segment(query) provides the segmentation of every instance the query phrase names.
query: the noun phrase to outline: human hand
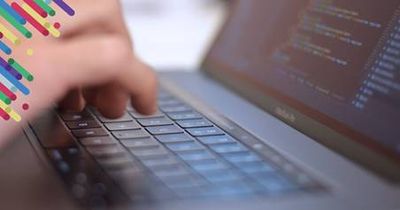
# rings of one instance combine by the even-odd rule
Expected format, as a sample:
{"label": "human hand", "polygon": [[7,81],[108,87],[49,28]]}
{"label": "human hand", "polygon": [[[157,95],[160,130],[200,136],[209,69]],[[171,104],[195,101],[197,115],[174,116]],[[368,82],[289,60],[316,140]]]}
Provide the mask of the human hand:
{"label": "human hand", "polygon": [[[68,1],[76,11],[76,15],[72,18],[61,15],[61,10],[57,17],[63,25],[61,29],[62,37],[57,39],[47,38],[35,38],[28,41],[30,46],[35,49],[34,56],[30,57],[26,56],[24,45],[15,50],[13,56],[31,71],[35,77],[34,83],[28,84],[32,92],[29,96],[23,99],[31,105],[29,111],[16,110],[22,114],[24,120],[30,120],[42,110],[49,108],[61,100],[60,107],[66,109],[77,111],[81,110],[88,104],[95,106],[105,117],[117,117],[123,114],[129,99],[136,110],[145,114],[150,114],[156,110],[156,98],[157,84],[155,74],[135,56],[129,34],[123,20],[120,4],[118,0],[72,0]],[[17,123],[0,121],[0,140],[7,138],[17,127]],[[21,99],[12,106],[20,107]]]}

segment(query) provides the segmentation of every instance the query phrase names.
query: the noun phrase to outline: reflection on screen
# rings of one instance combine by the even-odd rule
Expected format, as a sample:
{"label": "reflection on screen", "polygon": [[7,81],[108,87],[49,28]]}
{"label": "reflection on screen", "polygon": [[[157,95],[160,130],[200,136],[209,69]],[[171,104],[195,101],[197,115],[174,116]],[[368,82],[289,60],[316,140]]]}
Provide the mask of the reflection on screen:
{"label": "reflection on screen", "polygon": [[264,87],[273,89],[304,106],[318,112],[313,118],[318,120],[326,116],[332,121],[323,122],[333,128],[333,122],[338,122],[353,131],[374,140],[385,148],[400,154],[400,71],[400,2],[396,0],[377,1],[373,0],[269,0],[247,0],[239,1],[217,44],[211,51],[211,59],[223,68],[233,69],[253,79]]}

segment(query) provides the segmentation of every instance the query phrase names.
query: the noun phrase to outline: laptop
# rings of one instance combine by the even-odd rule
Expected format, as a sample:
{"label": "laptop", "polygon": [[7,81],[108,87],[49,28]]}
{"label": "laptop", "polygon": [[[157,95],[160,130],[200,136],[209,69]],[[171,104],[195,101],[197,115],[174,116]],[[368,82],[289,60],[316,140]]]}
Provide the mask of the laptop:
{"label": "laptop", "polygon": [[143,116],[128,106],[124,116],[118,119],[107,119],[90,106],[80,113],[63,112],[49,109],[22,130],[20,136],[0,155],[0,201],[3,209],[213,209],[336,210],[341,209],[358,210],[400,210],[400,132],[398,128],[400,121],[400,3],[396,0],[376,1],[354,0],[263,0],[232,1],[229,17],[204,60],[201,70],[193,73],[177,71],[160,74],[159,111],[151,116]]}

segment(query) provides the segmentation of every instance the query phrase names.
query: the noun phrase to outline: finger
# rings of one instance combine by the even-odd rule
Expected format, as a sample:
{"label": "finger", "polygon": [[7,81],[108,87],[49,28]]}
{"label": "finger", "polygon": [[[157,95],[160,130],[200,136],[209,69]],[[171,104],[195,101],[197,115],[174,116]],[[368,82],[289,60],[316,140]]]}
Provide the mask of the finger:
{"label": "finger", "polygon": [[132,60],[132,64],[128,72],[131,76],[121,78],[122,83],[126,85],[127,89],[130,90],[131,96],[131,102],[133,107],[139,112],[145,114],[150,114],[154,113],[157,109],[156,103],[157,97],[157,91],[158,89],[157,84],[157,80],[154,72],[145,64],[138,60]]}
{"label": "finger", "polygon": [[[119,82],[123,88],[125,88],[128,94],[132,96],[132,105],[140,112],[145,114],[152,113],[156,108],[156,90],[157,92],[156,77],[150,68],[141,62],[132,54],[132,50],[127,45],[125,39],[117,36],[107,36],[105,37],[99,36],[97,37],[77,39],[76,41],[65,43],[63,46],[55,47],[50,60],[56,64],[61,63],[66,63],[61,66],[55,66],[54,69],[58,67],[57,77],[60,77],[70,89],[79,86],[89,87],[108,83],[111,81]],[[68,59],[63,58],[68,57]]]}
{"label": "finger", "polygon": [[67,94],[59,104],[59,108],[60,108],[63,110],[74,111],[79,112],[83,110],[86,105],[85,100],[82,93],[81,89],[78,88],[78,89],[73,90],[68,93]]}
{"label": "finger", "polygon": [[96,96],[96,100],[94,105],[100,113],[104,115],[106,117],[112,118],[116,118],[122,116],[127,106],[128,99],[128,95],[125,89],[120,84],[116,82],[113,82],[97,88]]}
{"label": "finger", "polygon": [[98,98],[98,87],[87,87],[89,88],[84,88],[82,92],[83,92],[83,96],[85,100],[87,105],[94,106],[96,106]]}
{"label": "finger", "polygon": [[[55,44],[52,48],[52,52],[47,60],[48,64],[59,71],[54,72],[55,78],[59,78],[63,82],[70,86],[70,88],[75,88],[83,84],[86,87],[99,85],[108,82],[119,74],[125,66],[124,63],[128,60],[132,59],[132,51],[126,46],[126,42],[121,38],[117,36],[98,36],[89,38],[88,37],[76,39],[72,41]],[[57,65],[61,63],[64,65]]]}

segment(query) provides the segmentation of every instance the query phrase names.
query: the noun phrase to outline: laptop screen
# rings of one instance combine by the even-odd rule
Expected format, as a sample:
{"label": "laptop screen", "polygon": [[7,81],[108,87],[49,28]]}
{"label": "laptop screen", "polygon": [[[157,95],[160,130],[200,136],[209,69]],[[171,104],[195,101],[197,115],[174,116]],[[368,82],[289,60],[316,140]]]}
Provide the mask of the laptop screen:
{"label": "laptop screen", "polygon": [[[206,65],[216,71],[220,71],[228,77],[233,77],[256,88],[261,93],[257,97],[262,101],[264,96],[272,96],[288,106],[354,141],[382,154],[386,154],[399,160],[400,152],[400,1],[396,0],[375,1],[371,0],[245,0],[235,2],[231,15],[206,60]],[[286,119],[296,118],[287,113]]]}

